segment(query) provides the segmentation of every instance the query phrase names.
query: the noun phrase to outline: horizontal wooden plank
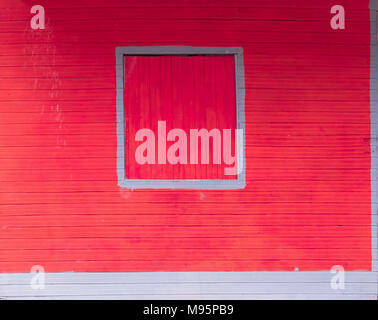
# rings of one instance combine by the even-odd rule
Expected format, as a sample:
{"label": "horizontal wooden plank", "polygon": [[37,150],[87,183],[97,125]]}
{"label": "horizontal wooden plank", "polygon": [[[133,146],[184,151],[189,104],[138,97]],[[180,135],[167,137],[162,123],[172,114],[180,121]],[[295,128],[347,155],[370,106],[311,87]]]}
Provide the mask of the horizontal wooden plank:
{"label": "horizontal wooden plank", "polygon": [[[291,169],[269,168],[264,170],[254,170],[247,174],[248,178],[257,183],[264,181],[268,183],[274,184],[278,181],[282,181],[288,183],[295,183],[298,185],[305,181],[311,181],[316,183],[316,181],[325,182],[331,181],[344,182],[348,184],[349,181],[361,181],[361,177],[368,177],[371,173],[369,169],[357,169],[345,168],[341,169],[337,168],[332,169],[328,168],[324,169],[318,168],[297,168]],[[65,168],[49,169],[42,170],[30,168],[28,170],[16,169],[9,170],[0,168],[0,181],[3,182],[16,182],[63,182],[69,181],[74,184],[77,181],[83,181],[90,182],[96,181],[100,184],[105,181],[117,182],[117,174],[114,169],[83,169],[73,168],[70,170],[65,170]]]}
{"label": "horizontal wooden plank", "polygon": [[[198,7],[203,8],[223,7],[227,8],[232,7],[242,7],[240,8],[256,7],[281,8],[283,3],[279,0],[271,0],[267,1],[259,0],[254,0],[252,3],[248,0],[222,0],[221,2],[213,0],[195,0],[190,2],[184,1],[162,0],[164,1],[152,1],[144,0],[137,2],[131,1],[113,0],[109,1],[101,0],[95,2],[88,0],[84,0],[78,4],[78,3],[72,0],[69,0],[63,3],[49,3],[49,8],[69,8],[73,7],[80,8],[104,8],[111,7],[122,8],[124,7],[129,8],[142,7],[149,8],[162,7],[187,8]],[[302,8],[328,8],[331,0],[320,0],[314,3],[313,2],[305,3],[300,0],[289,0],[284,3],[289,8],[297,7]],[[344,4],[352,9],[365,9],[367,4],[366,0],[357,3],[352,0],[346,0],[342,3]]]}
{"label": "horizontal wooden plank", "polygon": [[[93,65],[89,65],[82,61],[82,64],[66,66],[65,64],[59,65],[54,64],[33,66],[32,61],[27,65],[0,66],[0,76],[7,81],[5,77],[30,78],[34,78],[47,77],[57,81],[59,85],[59,77],[79,78],[83,77],[106,78],[112,78],[110,82],[114,83],[115,75],[115,70],[113,66],[107,65],[97,65],[95,69]],[[330,73],[335,76],[334,82],[339,78],[354,79],[363,79],[368,80],[370,69],[366,68],[350,67],[342,65],[318,65],[315,67],[309,64],[303,65],[299,68],[276,63],[275,65],[265,64],[267,65],[254,65],[251,71],[246,71],[254,78],[296,78],[297,76],[310,77],[328,77],[328,83]]]}
{"label": "horizontal wooden plank", "polygon": [[[345,70],[356,68],[363,68],[370,69],[370,60],[368,56],[364,55],[359,56],[331,55],[321,56],[318,54],[308,54],[298,53],[282,54],[278,55],[274,52],[263,54],[256,54],[253,50],[253,46],[251,45],[244,48],[245,53],[244,57],[245,61],[245,66],[247,70],[247,75],[254,75],[253,70],[255,65],[285,66],[305,66],[315,68],[315,66],[331,67],[335,68],[336,66],[341,67]],[[115,62],[115,56],[114,52],[108,52],[108,54],[98,54],[94,52],[92,54],[82,55],[64,54],[66,55],[56,54],[44,54],[0,55],[0,65],[2,68],[9,67],[48,66],[61,66],[66,65],[71,67],[83,65],[86,66],[105,66],[113,69]],[[347,76],[352,78],[353,74]],[[279,49],[278,44],[275,50]]]}
{"label": "horizontal wooden plank", "polygon": [[[323,169],[330,168],[343,170],[344,168],[357,169],[363,169],[372,162],[369,156],[359,158],[333,158],[327,157],[321,158],[317,157],[309,158],[294,158],[290,159],[286,158],[274,158],[262,157],[258,158],[254,157],[246,158],[249,162],[249,170],[267,169],[271,168],[284,169],[284,168],[291,169],[299,168],[302,169],[308,169],[312,168],[317,169]],[[81,169],[113,169],[116,173],[116,165],[115,160],[106,158],[98,159],[94,158],[84,159],[78,158],[80,159],[57,159],[53,160],[49,159],[0,159],[0,165],[3,170],[7,169],[8,170],[29,170],[29,168],[33,168],[35,170],[44,170],[49,169],[62,170],[64,169],[68,171]]]}
{"label": "horizontal wooden plank", "polygon": [[[296,122],[292,123],[259,123],[247,122],[247,128],[250,135],[264,135],[277,137],[290,135],[291,136],[352,136],[369,137],[368,127],[366,124],[344,123],[318,123],[306,122],[300,123]],[[74,135],[82,134],[84,132],[90,132],[96,135],[108,135],[114,128],[114,124],[93,122],[81,123],[24,123],[2,124],[0,127],[0,136],[5,136],[12,140],[12,136],[38,136],[53,135],[57,136]],[[59,148],[58,146],[49,146],[47,150],[53,150]],[[13,149],[6,147],[8,153],[14,153]],[[4,154],[3,152],[5,148],[0,146],[0,154]],[[360,146],[354,146],[358,150],[365,147],[364,145]],[[30,147],[29,151],[37,150],[38,147]],[[91,150],[95,151],[96,147],[91,147]]]}
{"label": "horizontal wooden plank", "polygon": [[[254,73],[246,72],[246,86],[249,88],[268,88],[266,87],[281,89],[285,88],[290,89],[314,89],[337,90],[348,89],[353,88],[353,90],[366,88],[368,79],[354,78],[351,75],[345,76],[345,72],[333,76],[331,80],[327,77],[313,78],[311,82],[308,82],[308,76],[299,76],[295,78],[285,78],[279,77],[275,78],[269,77],[260,78],[255,77]],[[0,90],[10,89],[15,90],[31,90],[47,90],[54,88],[63,90],[72,89],[111,89],[116,89],[115,76],[110,79],[106,77],[96,78],[83,78],[78,74],[76,78],[71,77],[67,78],[59,76],[52,78],[24,78],[14,77],[12,81],[7,78],[0,80]]]}
{"label": "horizontal wooden plank", "polygon": [[[245,120],[247,124],[251,123],[255,124],[260,123],[315,123],[324,124],[333,123],[331,124],[340,123],[365,124],[368,133],[368,128],[370,121],[370,114],[366,113],[349,113],[323,112],[319,113],[315,112],[301,112],[297,111],[293,112],[278,111],[272,112],[259,112],[251,109],[245,110]],[[90,112],[86,113],[74,112],[61,112],[59,106],[53,111],[47,111],[39,113],[20,113],[22,112],[11,113],[1,112],[0,124],[9,124],[14,123],[21,124],[36,123],[40,124],[49,123],[109,123],[109,129],[115,126],[117,120],[115,108],[107,112]],[[14,137],[15,141],[18,138]]]}
{"label": "horizontal wooden plank", "polygon": [[204,226],[200,225],[184,226],[164,225],[166,226],[151,226],[147,225],[141,226],[134,226],[125,225],[121,226],[108,226],[106,229],[101,226],[72,226],[63,228],[54,226],[50,227],[46,227],[42,226],[30,228],[20,227],[5,227],[0,234],[0,239],[23,238],[47,238],[96,237],[112,238],[113,237],[135,237],[150,238],[161,237],[172,238],[189,237],[198,238],[217,237],[221,234],[225,237],[247,237],[267,234],[287,235],[288,231],[294,236],[320,237],[324,236],[343,237],[352,236],[357,234],[367,236],[370,234],[370,229],[365,226],[354,226],[346,225],[321,227],[315,228],[312,226],[288,226],[284,229],[280,226],[260,226],[256,225],[246,226]]}
{"label": "horizontal wooden plank", "polygon": [[[249,1],[248,5],[241,5],[233,0],[227,4],[217,2],[211,5],[203,2],[181,2],[177,1],[172,5],[168,6],[160,2],[140,3],[137,4],[130,2],[118,2],[114,8],[112,3],[107,3],[103,6],[93,5],[93,3],[88,3],[88,5],[75,3],[67,3],[58,7],[53,3],[49,3],[46,7],[54,21],[81,20],[89,20],[96,21],[124,19],[166,19],[222,19],[275,20],[328,21],[330,16],[329,10],[334,4],[328,1],[322,5],[319,4],[307,6],[304,1],[299,1],[294,5],[289,5],[287,1],[274,4],[270,1],[261,2],[259,5],[257,1]],[[30,6],[17,7],[9,5],[7,6],[3,4],[0,17],[1,21],[30,20]],[[355,1],[348,4],[343,3],[349,10],[348,19],[351,21],[365,21],[368,17],[368,5],[366,0],[357,6]]]}
{"label": "horizontal wooden plank", "polygon": [[[68,33],[63,31],[53,31],[54,37],[48,36],[48,31],[38,38],[38,42],[47,44],[54,44],[55,42],[70,43],[74,43],[78,41],[83,41],[91,43],[112,43],[122,45],[135,43],[143,41],[145,43],[157,43],[158,38],[161,46],[165,44],[161,42],[173,42],[177,43],[184,39],[186,43],[191,43],[194,45],[207,42],[199,39],[207,39],[211,38],[213,42],[224,43],[238,43],[239,45],[249,40],[249,42],[267,42],[280,44],[301,43],[324,44],[330,42],[334,42],[338,44],[346,44],[352,42],[358,44],[370,45],[370,37],[366,32],[364,36],[360,34],[347,32],[341,33],[332,32],[332,28],[328,33],[311,33],[311,35],[300,30],[296,32],[287,32],[284,37],[278,32],[274,32],[247,30],[243,32],[235,31],[231,29],[222,31],[215,29],[204,29],[193,32],[193,27],[187,28],[180,26],[175,26],[172,32],[172,26],[160,29],[151,27],[149,30],[133,30],[125,29],[110,31],[95,31]],[[2,33],[2,44],[19,44],[36,40],[32,29],[27,33]],[[197,37],[201,34],[201,38]]]}
{"label": "horizontal wooden plank", "polygon": [[[106,54],[110,54],[114,52],[114,44],[108,43],[98,44],[85,42],[84,46],[67,46],[67,44],[57,43],[52,44],[40,43],[27,42],[18,44],[8,44],[0,43],[0,55],[7,55],[5,56],[16,55],[32,56],[39,55],[72,55],[87,56],[92,54],[97,55]],[[279,49],[281,55],[306,55],[315,56],[319,55],[328,56],[335,55],[343,57],[348,56],[366,57],[366,45],[356,44],[351,46],[347,44],[329,43],[325,44],[318,44],[315,46],[311,43],[302,43],[290,44],[290,46],[280,46]],[[244,55],[267,54],[273,54],[277,49],[277,44],[273,43],[259,42],[258,44],[248,42],[247,38],[242,47],[250,49]],[[0,26],[6,26],[10,22],[0,22]],[[24,23],[30,23],[28,18]],[[269,23],[274,23],[274,20],[269,20]],[[287,23],[294,23],[292,21]],[[211,44],[213,42],[209,40]]]}
{"label": "horizontal wooden plank", "polygon": [[[120,202],[109,202],[99,198],[97,202],[87,203],[74,203],[53,205],[49,203],[40,203],[36,204],[19,202],[12,204],[1,204],[0,208],[4,214],[11,215],[16,214],[31,215],[52,214],[67,215],[72,214],[72,212],[84,214],[92,213],[105,214],[124,214],[129,211],[134,214],[158,214],[162,212],[166,213],[181,214],[209,214],[208,205],[211,204],[213,214],[270,214],[297,214],[301,215],[312,214],[339,214],[343,215],[356,214],[371,214],[371,202],[337,202],[336,198],[329,202],[313,201],[310,199],[304,198],[299,201],[289,201],[282,199],[282,202],[262,201],[256,201],[252,198],[237,202],[238,212],[235,211],[235,202],[223,201],[215,197],[219,192],[204,190],[185,190],[178,192],[174,192],[165,190],[123,190],[119,192],[124,201]],[[147,208],[143,201],[134,201],[139,197],[143,199],[147,194],[150,197],[155,194],[158,198],[161,193],[164,194],[173,194],[172,198],[176,198],[178,194],[185,194],[190,196],[190,206],[183,202],[179,207],[175,202],[148,202]]]}
{"label": "horizontal wooden plank", "polygon": [[[256,181],[253,176],[247,176],[251,181],[248,192],[267,192],[288,191],[295,192],[299,191],[324,192],[354,192],[369,188],[371,183],[369,174],[360,175],[360,180],[344,180],[334,181],[325,177],[323,181],[319,180],[291,180],[284,180],[274,181],[264,180]],[[35,182],[28,181],[10,182],[0,185],[0,193],[35,192],[103,192],[118,191],[118,184],[116,179],[108,181],[98,181],[95,176],[86,177],[97,183],[94,184],[89,181],[61,181],[58,183],[55,181],[47,182],[42,180]],[[20,179],[26,175],[22,175]]]}
{"label": "horizontal wooden plank", "polygon": [[[142,268],[146,269],[147,264],[149,271],[174,271],[178,270],[187,271],[222,271],[226,270],[235,271],[235,263],[238,267],[238,271],[263,271],[267,270],[286,271],[292,271],[298,268],[303,271],[328,270],[334,265],[343,265],[345,270],[354,270],[367,271],[371,270],[371,260],[365,260],[338,259],[326,260],[281,260],[277,260],[265,260],[233,261],[229,260],[221,261],[212,260],[210,265],[208,261],[194,261],[190,262],[184,261],[153,260],[139,261],[129,260],[125,261],[119,260],[112,260],[92,261],[94,260],[58,261],[53,262],[47,261],[38,261],[38,264],[44,266],[45,270],[54,270],[57,272],[136,272]],[[0,262],[0,269],[4,272],[30,272],[31,267],[35,264],[35,260],[26,262]]]}
{"label": "horizontal wooden plank", "polygon": [[[175,239],[169,238],[149,238],[142,241],[140,237],[130,238],[79,238],[71,238],[69,242],[62,239],[27,239],[2,239],[2,249],[26,251],[38,248],[41,250],[54,250],[58,249],[63,250],[92,249],[127,249],[131,250],[146,249],[152,249],[157,250],[169,247],[175,249],[185,248],[194,249],[203,249],[203,240],[189,238],[179,238]],[[282,248],[284,245],[286,248],[314,250],[326,247],[332,249],[357,249],[359,248],[366,249],[371,247],[368,237],[359,237],[343,238],[342,241],[335,241],[334,237],[291,237],[271,236],[257,237],[252,236],[250,237],[239,237],[207,238],[206,241],[207,248],[226,248],[233,249],[254,248],[259,249]]]}
{"label": "horizontal wooden plank", "polygon": [[[325,135],[289,136],[257,135],[246,131],[246,146],[253,147],[304,147],[308,146],[317,147],[336,147],[353,148],[356,146],[360,147],[370,148],[370,138],[368,135],[344,136],[323,136]],[[0,136],[0,142],[2,147],[18,147],[22,146],[29,147],[51,147],[68,146],[66,147],[84,146],[88,147],[95,146],[103,146],[114,147],[116,144],[116,133],[115,124],[112,124],[114,134],[94,134],[86,133],[74,135],[69,134],[65,135],[20,136],[11,136],[12,138],[5,136]],[[251,157],[248,152],[246,157]],[[328,156],[332,159],[332,153]],[[86,114],[82,117],[90,116]],[[249,151],[253,153],[253,148]]]}
{"label": "horizontal wooden plank", "polygon": [[[111,20],[105,15],[103,15],[101,21],[107,21],[101,25],[94,23],[99,10],[88,8],[87,15],[83,16],[83,12],[79,12],[74,8],[58,10],[57,12],[50,11],[48,15],[53,15],[47,27],[55,32],[68,32],[111,31],[125,29],[139,31],[158,27],[162,29],[171,27],[190,26],[191,30],[196,31],[203,29],[232,30],[242,32],[246,30],[277,32],[283,33],[290,32],[327,33],[331,31],[330,26],[324,22],[324,15],[317,20],[285,20],[283,15],[281,19],[277,17],[268,22],[260,19],[256,21],[256,13],[247,17],[244,13],[240,13],[239,16],[234,16],[230,13],[218,16],[211,16],[215,10],[207,10],[206,15],[200,13],[198,9],[189,16],[186,10],[176,10],[176,16],[169,16],[166,11],[167,9],[160,8],[152,9],[127,9],[118,8],[125,13],[122,17]],[[30,26],[29,20],[3,20],[0,23],[1,33],[21,32]],[[348,32],[363,34],[367,32],[367,22],[348,20]],[[114,13],[118,18],[121,12],[116,13],[114,8],[104,8],[104,12]],[[62,20],[62,12],[66,12],[67,20]],[[143,13],[143,17],[139,16],[131,16],[137,12]]]}
{"label": "horizontal wooden plank", "polygon": [[[256,103],[247,96],[245,100],[247,110],[258,112],[304,112],[321,113],[325,112],[330,113],[361,113],[370,114],[370,107],[368,101],[343,101],[342,103],[338,101],[322,101],[320,104],[318,101],[304,100],[300,101],[269,99],[265,100],[261,100]],[[70,98],[63,101],[45,101],[41,100],[33,101],[26,101],[22,100],[2,101],[0,115],[3,113],[37,113],[41,114],[55,112],[55,113],[78,112],[84,113],[99,112],[115,112],[116,108],[115,101],[108,99],[91,101],[88,104],[85,100],[79,101],[72,101]],[[66,124],[62,123],[60,128],[64,128]],[[36,122],[35,125],[44,125]],[[249,125],[254,125],[253,120]],[[1,125],[0,130],[1,130],[5,124]],[[8,132],[11,135],[13,131]],[[16,125],[14,129],[18,127]]]}
{"label": "horizontal wooden plank", "polygon": [[[278,99],[279,100],[291,100],[296,101],[311,100],[320,102],[329,100],[334,101],[338,101],[342,103],[345,101],[355,101],[366,102],[370,101],[368,88],[359,90],[339,91],[332,91],[316,89],[288,90],[282,90],[266,88],[246,88],[246,93],[249,99],[253,101]],[[84,89],[79,89],[75,90],[71,89],[64,90],[60,89],[36,90],[16,90],[0,90],[0,100],[1,102],[21,99],[25,101],[39,100],[50,101],[77,100],[88,101],[108,99],[115,102],[115,91],[111,89],[96,89],[92,90]]]}
{"label": "horizontal wooden plank", "polygon": [[[7,147],[0,147],[0,159],[77,159],[96,158],[101,159],[106,158],[113,159],[117,158],[114,146],[91,146],[75,147],[65,146],[64,148],[51,146],[52,147],[16,147],[11,148]],[[305,147],[301,146],[288,148],[289,147],[255,147],[250,152],[251,156],[255,157],[282,158],[323,158],[327,157],[356,158],[370,156],[370,149],[366,146],[362,145],[355,148],[339,147],[330,148],[328,147]]]}
{"label": "horizontal wooden plank", "polygon": [[[2,258],[2,262],[37,261],[60,261],[91,260],[139,260],[141,261],[160,260],[158,259],[171,261],[179,260],[188,262],[205,259],[209,262],[214,260],[219,261],[224,261],[228,260],[235,261],[240,261],[251,260],[247,257],[254,257],[254,259],[259,259],[268,260],[274,255],[276,259],[292,260],[298,257],[298,249],[277,249],[273,248],[268,250],[264,249],[232,249],[220,248],[216,249],[208,248],[204,250],[199,249],[171,248],[167,250],[163,248],[159,250],[145,249],[101,249],[97,248],[93,249],[62,250],[58,249],[51,250],[1,250]],[[327,248],[326,250],[316,249],[302,249],[301,255],[306,259],[319,260],[332,258],[337,259],[345,259],[350,256],[356,259],[364,259],[370,252],[370,248],[354,249],[337,249]]]}
{"label": "horizontal wooden plank", "polygon": [[[317,228],[325,226],[356,226],[371,225],[371,215],[367,214],[350,215],[330,214],[320,214],[316,215],[308,214],[303,215],[289,214],[270,214],[266,215],[258,214],[239,214],[230,212],[228,215],[224,214],[194,214],[184,215],[171,213],[169,214],[133,214],[131,211],[116,215],[112,214],[101,215],[88,213],[86,214],[79,214],[57,215],[52,214],[26,215],[21,213],[18,215],[13,214],[9,215],[5,213],[0,216],[0,224],[9,228],[51,227],[58,226],[64,227],[81,226],[85,227],[106,226],[198,226],[245,226],[249,225],[258,226],[273,226],[277,225],[292,226],[313,226]],[[2,245],[2,249],[6,249]]]}
{"label": "horizontal wooden plank", "polygon": [[[169,197],[176,197],[178,203],[183,204],[183,211],[188,212],[185,205],[191,201],[198,201],[202,205],[214,204],[216,201],[229,202],[230,206],[235,206],[235,203],[240,202],[240,209],[243,213],[243,207],[249,204],[260,204],[262,208],[268,201],[263,198],[271,195],[272,202],[281,203],[291,203],[296,201],[299,203],[309,203],[311,196],[323,209],[329,204],[333,204],[340,203],[344,197],[351,197],[347,202],[353,204],[366,204],[369,199],[369,192],[345,192],[341,191],[337,192],[318,191],[314,192],[310,191],[286,191],[284,190],[267,193],[263,191],[243,190],[243,197],[238,190],[231,190],[226,192],[203,193],[198,190],[195,194],[189,189],[184,191],[163,189],[149,190],[147,188],[145,192],[134,192],[130,189],[119,189],[117,193],[115,190],[108,191],[104,191],[101,198],[97,198],[97,203],[104,205],[118,204],[122,203],[126,206],[142,203],[143,198],[148,204],[155,202],[161,205],[166,205],[170,201]],[[2,193],[3,199],[15,199],[24,197],[26,202],[13,203],[16,205],[30,205],[34,204],[43,205],[43,201],[32,201],[33,195],[46,198],[46,204],[55,203],[53,200],[59,200],[59,204],[68,203],[72,200],[82,196],[83,203],[94,204],[93,200],[96,196],[96,192],[87,191],[78,193],[72,192],[40,192],[37,191],[33,192]],[[8,205],[5,200],[1,205],[5,207]],[[281,201],[278,200],[281,195]],[[224,210],[231,210],[229,208]]]}

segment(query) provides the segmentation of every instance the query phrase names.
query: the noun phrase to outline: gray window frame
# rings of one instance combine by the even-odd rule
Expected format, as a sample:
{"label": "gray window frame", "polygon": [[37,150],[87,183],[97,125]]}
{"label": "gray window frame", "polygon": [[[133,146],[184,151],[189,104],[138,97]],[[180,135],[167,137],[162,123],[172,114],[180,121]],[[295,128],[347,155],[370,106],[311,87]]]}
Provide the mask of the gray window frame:
{"label": "gray window frame", "polygon": [[[117,94],[116,98],[117,120],[117,163],[118,185],[123,188],[132,189],[243,189],[245,186],[245,172],[246,168],[245,153],[245,90],[243,52],[242,47],[203,47],[181,46],[122,46],[116,48],[115,52],[116,56],[116,76]],[[188,179],[180,180],[148,179],[129,179],[125,177],[125,133],[124,78],[124,57],[128,55],[132,56],[143,55],[155,55],[159,56],[164,55],[172,56],[183,55],[233,55],[235,59],[236,107],[236,113],[237,119],[236,128],[243,130],[243,142],[237,141],[238,158],[243,164],[241,172],[238,175],[237,179],[200,179],[192,180]]]}

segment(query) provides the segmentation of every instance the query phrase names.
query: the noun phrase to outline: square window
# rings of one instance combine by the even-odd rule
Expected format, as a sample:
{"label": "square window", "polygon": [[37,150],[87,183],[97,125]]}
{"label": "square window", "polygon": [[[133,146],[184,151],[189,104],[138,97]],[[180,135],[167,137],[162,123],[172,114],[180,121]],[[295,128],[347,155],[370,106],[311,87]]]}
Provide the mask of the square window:
{"label": "square window", "polygon": [[228,189],[245,188],[244,123],[244,73],[242,48],[172,47],[116,47],[117,73],[117,165],[119,186],[132,189],[145,188],[212,189]]}

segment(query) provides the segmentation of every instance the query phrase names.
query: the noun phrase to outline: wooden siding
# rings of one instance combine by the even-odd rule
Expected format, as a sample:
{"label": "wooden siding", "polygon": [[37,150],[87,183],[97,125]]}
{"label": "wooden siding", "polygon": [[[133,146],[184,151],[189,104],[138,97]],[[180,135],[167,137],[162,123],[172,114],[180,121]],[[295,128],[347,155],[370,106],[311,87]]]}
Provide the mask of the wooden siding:
{"label": "wooden siding", "polygon": [[[368,1],[339,1],[346,9],[346,30],[330,29],[330,8],[335,2],[329,0],[307,1],[292,0],[186,1],[171,0],[151,1],[98,0],[94,1],[38,1],[45,7],[47,20],[46,30],[30,30],[31,1],[1,0],[0,8],[0,273],[29,272],[32,265],[41,265],[49,272],[214,271],[292,271],[297,268],[302,271],[328,270],[334,265],[343,265],[346,270],[372,270],[370,110],[370,30]],[[218,191],[181,190],[128,190],[117,187],[116,154],[116,107],[115,46],[175,45],[241,47],[244,51],[246,98],[246,188],[242,190]]]}

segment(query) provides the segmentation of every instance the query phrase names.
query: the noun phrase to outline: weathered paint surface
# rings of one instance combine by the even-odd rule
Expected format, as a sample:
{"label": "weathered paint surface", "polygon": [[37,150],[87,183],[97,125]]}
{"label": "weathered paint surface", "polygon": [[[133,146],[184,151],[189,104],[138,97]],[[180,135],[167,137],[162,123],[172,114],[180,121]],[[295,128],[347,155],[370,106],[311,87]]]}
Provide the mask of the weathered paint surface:
{"label": "weathered paint surface", "polygon": [[[45,7],[47,22],[45,30],[30,30],[32,1],[0,1],[0,273],[29,272],[32,265],[43,265],[48,272],[211,271],[291,271],[297,268],[302,271],[328,270],[334,265],[343,265],[346,270],[372,270],[371,214],[370,83],[370,30],[368,1],[343,1],[347,18],[345,30],[331,30],[330,25],[330,9],[335,1],[268,1],[264,0],[214,1],[120,1],[38,1]],[[126,190],[117,186],[116,152],[116,105],[115,46],[181,45],[225,47],[242,47],[244,51],[246,96],[245,101],[246,133],[246,189],[220,191],[194,190]]]}
{"label": "weathered paint surface", "polygon": [[[191,158],[192,151],[191,146],[190,130],[195,129],[199,130],[203,128],[209,131],[215,128],[220,132],[220,147],[223,141],[223,129],[230,129],[232,133],[230,141],[235,142],[236,110],[235,60],[233,55],[222,56],[125,56],[125,88],[124,92],[125,108],[125,176],[129,179],[164,179],[168,180],[187,179],[236,179],[237,175],[226,175],[224,169],[231,166],[225,164],[221,151],[216,153],[220,155],[219,165],[214,164],[213,149],[213,143],[209,143],[208,164],[202,164],[201,144],[198,149],[197,164],[194,164]],[[141,128],[154,131],[153,147],[154,151],[153,155],[154,163],[149,165],[140,165],[135,159],[135,155],[142,142],[134,140],[136,135]],[[168,132],[176,128],[183,130],[185,134],[185,164],[178,163],[172,164],[167,157],[167,152],[173,143],[166,141]],[[159,140],[158,125],[159,120],[164,123],[164,148]],[[235,154],[235,143],[231,143],[230,150]]]}

